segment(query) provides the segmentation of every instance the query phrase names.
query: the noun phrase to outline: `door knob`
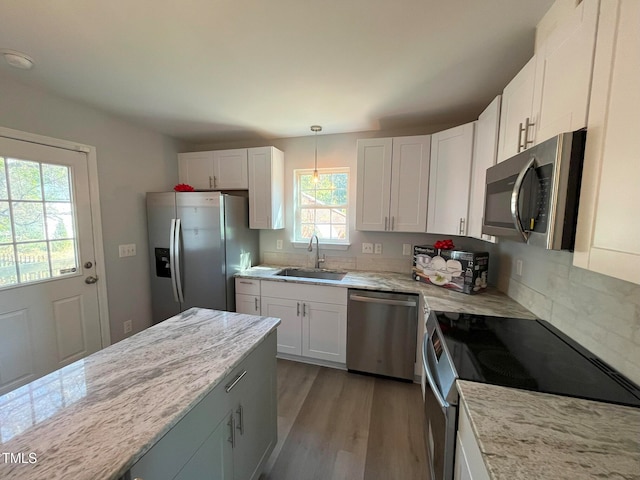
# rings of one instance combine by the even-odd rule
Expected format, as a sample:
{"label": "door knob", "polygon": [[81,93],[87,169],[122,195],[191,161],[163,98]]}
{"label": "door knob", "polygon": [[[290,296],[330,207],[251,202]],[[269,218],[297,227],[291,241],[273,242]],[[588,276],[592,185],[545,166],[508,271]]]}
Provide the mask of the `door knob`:
{"label": "door knob", "polygon": [[98,278],[94,276],[89,276],[85,278],[85,283],[88,284],[95,284],[98,280]]}

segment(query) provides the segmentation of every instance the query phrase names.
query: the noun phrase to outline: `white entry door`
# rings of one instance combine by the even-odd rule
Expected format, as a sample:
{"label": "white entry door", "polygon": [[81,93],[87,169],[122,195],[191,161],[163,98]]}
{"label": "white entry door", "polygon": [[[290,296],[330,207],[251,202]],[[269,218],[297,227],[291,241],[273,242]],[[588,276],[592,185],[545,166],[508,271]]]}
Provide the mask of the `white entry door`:
{"label": "white entry door", "polygon": [[0,137],[0,395],[75,361],[102,348],[101,338],[90,200],[87,158],[85,153]]}

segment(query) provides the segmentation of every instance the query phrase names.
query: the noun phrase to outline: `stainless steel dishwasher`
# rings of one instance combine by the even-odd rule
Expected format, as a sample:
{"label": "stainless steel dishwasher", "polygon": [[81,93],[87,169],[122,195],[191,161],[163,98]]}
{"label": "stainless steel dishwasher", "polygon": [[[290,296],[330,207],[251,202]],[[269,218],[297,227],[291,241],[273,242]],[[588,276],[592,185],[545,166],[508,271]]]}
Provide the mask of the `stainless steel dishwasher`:
{"label": "stainless steel dishwasher", "polygon": [[416,359],[418,299],[418,295],[349,289],[349,295],[347,317],[347,370],[376,374],[413,381],[414,377],[414,364]]}

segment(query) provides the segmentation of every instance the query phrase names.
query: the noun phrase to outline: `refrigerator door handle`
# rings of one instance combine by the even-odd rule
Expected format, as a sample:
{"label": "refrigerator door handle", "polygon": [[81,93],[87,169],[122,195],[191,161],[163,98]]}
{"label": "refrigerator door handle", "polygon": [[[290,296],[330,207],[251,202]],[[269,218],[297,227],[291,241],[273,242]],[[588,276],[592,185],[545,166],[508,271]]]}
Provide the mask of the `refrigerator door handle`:
{"label": "refrigerator door handle", "polygon": [[176,282],[175,251],[175,239],[176,219],[171,219],[170,233],[169,248],[169,266],[171,274],[171,283],[173,295],[175,302],[179,302],[179,300]]}
{"label": "refrigerator door handle", "polygon": [[180,219],[176,219],[175,223],[176,223],[174,240],[175,244],[174,250],[175,252],[175,258],[174,262],[176,275],[175,276],[175,280],[177,292],[178,300],[180,303],[184,303],[184,297],[182,289],[181,275],[180,268],[180,257],[181,253],[180,248],[180,243],[181,221]]}

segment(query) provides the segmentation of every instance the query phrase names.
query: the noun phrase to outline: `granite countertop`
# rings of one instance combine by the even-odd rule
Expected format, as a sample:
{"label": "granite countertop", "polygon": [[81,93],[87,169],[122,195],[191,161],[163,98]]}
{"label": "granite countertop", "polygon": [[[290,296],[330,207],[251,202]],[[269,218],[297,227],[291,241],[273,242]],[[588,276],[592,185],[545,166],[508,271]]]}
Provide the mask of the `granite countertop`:
{"label": "granite countertop", "polygon": [[370,290],[390,291],[420,294],[424,297],[426,310],[433,310],[523,318],[534,318],[533,314],[525,308],[498,290],[490,287],[481,293],[470,295],[440,287],[420,282],[414,280],[410,273],[389,273],[383,272],[349,271],[341,281],[278,276],[275,273],[286,267],[270,265],[260,265],[236,274],[236,277],[276,281],[363,289]]}
{"label": "granite countertop", "polygon": [[517,480],[602,479],[640,479],[640,408],[628,407],[592,401],[458,380],[457,384],[462,400],[466,406],[483,459],[491,479]]}
{"label": "granite countertop", "polygon": [[232,371],[280,323],[280,319],[193,308],[185,312],[0,397],[0,479],[82,480],[118,479],[196,404]]}

